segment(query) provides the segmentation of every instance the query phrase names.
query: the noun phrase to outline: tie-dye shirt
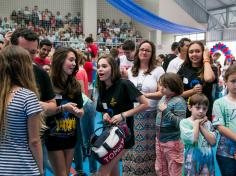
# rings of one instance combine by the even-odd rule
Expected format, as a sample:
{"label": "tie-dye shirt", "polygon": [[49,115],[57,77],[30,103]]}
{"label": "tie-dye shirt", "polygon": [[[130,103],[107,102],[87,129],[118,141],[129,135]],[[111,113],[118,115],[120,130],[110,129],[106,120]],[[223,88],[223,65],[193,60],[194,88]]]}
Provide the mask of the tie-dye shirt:
{"label": "tie-dye shirt", "polygon": [[[228,98],[228,96],[225,96],[221,98],[216,100],[214,103],[213,107],[212,122],[215,127],[218,125],[222,125],[228,128],[236,134],[236,102],[233,101]],[[230,158],[234,158],[234,155],[236,155],[236,142],[230,139],[223,135],[221,135],[217,150],[217,155],[218,155]]]}
{"label": "tie-dye shirt", "polygon": [[[214,165],[214,157],[212,147],[208,141],[205,138],[199,130],[199,134],[198,141],[194,142],[193,122],[188,118],[189,119],[182,119],[180,123],[181,139],[184,144],[184,169],[183,174],[184,176],[201,175],[208,175],[212,176],[215,174]],[[213,127],[210,121],[206,121],[208,122],[205,122],[203,127],[216,137],[217,133],[215,132]]]}

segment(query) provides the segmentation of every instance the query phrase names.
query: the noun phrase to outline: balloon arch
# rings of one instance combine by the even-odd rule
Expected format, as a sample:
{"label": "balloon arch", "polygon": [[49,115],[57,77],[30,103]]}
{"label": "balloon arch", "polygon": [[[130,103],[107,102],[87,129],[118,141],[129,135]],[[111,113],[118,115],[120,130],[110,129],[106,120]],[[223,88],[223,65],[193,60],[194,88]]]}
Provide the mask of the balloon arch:
{"label": "balloon arch", "polygon": [[233,56],[230,49],[224,44],[220,42],[216,44],[211,48],[210,53],[211,55],[217,51],[219,50],[225,55],[225,59],[226,59],[230,60]]}

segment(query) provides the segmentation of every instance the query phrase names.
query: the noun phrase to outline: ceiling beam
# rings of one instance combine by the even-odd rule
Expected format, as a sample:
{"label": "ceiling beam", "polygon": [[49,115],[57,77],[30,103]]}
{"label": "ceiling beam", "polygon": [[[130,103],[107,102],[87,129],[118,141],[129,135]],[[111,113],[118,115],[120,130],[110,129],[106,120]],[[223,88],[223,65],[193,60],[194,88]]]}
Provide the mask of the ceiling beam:
{"label": "ceiling beam", "polygon": [[206,7],[203,6],[199,1],[195,0],[193,0],[196,4],[206,12],[209,16],[210,17],[215,20],[218,24],[219,25],[223,28],[227,28],[226,27],[224,24],[220,23],[220,21],[214,17],[214,16],[210,14],[208,10],[207,11]]}
{"label": "ceiling beam", "polygon": [[235,7],[236,5],[236,4],[232,4],[230,5],[226,5],[221,7],[209,9],[207,10],[209,11],[222,10],[228,8]]}

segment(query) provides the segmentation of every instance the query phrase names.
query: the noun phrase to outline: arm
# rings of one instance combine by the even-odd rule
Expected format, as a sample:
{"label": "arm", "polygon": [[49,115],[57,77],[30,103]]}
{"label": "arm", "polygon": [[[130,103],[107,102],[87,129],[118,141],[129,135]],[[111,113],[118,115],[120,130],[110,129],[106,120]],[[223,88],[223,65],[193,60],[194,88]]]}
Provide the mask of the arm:
{"label": "arm", "polygon": [[43,161],[42,148],[40,136],[40,119],[41,117],[39,113],[38,113],[28,118],[28,129],[29,143],[29,147],[36,162],[38,166],[40,174],[43,174]]}
{"label": "arm", "polygon": [[209,57],[210,57],[209,52],[209,51],[210,50],[206,49],[205,48],[203,56],[204,70],[204,81],[207,82],[213,82],[215,79],[215,75],[212,69]]}
{"label": "arm", "polygon": [[168,118],[169,119],[175,123],[175,127],[178,128],[179,128],[179,124],[181,120],[186,118],[186,105],[185,101],[181,98],[181,101],[177,100],[179,101],[173,102],[176,103],[172,106],[174,107],[173,110],[169,109],[166,110],[168,111],[164,111],[164,118]]}
{"label": "arm", "polygon": [[135,107],[134,108],[127,111],[121,113],[114,116],[113,117],[111,120],[112,123],[118,123],[125,119],[126,118],[132,116],[137,113],[145,110],[149,107],[147,99],[143,96],[145,95],[142,95],[137,98],[137,99],[139,103],[139,105]]}
{"label": "arm", "polygon": [[[205,126],[204,128],[204,122],[203,121],[200,125],[200,131],[202,134],[211,145],[215,145],[216,143],[216,138],[214,134],[213,134],[209,131],[208,130]],[[206,122],[205,123],[207,123],[207,117],[204,117],[204,118]]]}
{"label": "arm", "polygon": [[193,128],[194,138],[193,142],[195,143],[198,142],[199,134],[199,129],[200,123],[199,125],[200,121],[200,119],[199,121],[198,119],[194,121],[193,124]]}
{"label": "arm", "polygon": [[55,114],[59,111],[58,110],[55,99],[51,99],[51,100],[44,102],[40,101],[40,104],[43,110],[43,111],[46,116],[50,116]]}
{"label": "arm", "polygon": [[217,125],[216,127],[217,129],[220,133],[221,134],[234,141],[236,141],[236,134],[230,129],[222,125]]}
{"label": "arm", "polygon": [[148,93],[144,94],[144,95],[146,98],[158,100],[163,96],[161,92],[160,91],[156,91],[158,92]]}

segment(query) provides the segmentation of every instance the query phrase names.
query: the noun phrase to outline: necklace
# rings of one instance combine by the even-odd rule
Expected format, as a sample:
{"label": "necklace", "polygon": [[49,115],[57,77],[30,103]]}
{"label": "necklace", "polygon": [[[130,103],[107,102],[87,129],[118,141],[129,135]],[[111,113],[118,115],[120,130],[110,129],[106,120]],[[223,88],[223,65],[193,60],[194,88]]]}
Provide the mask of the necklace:
{"label": "necklace", "polygon": [[9,91],[9,93],[12,93],[14,94],[18,91],[13,90]]}

